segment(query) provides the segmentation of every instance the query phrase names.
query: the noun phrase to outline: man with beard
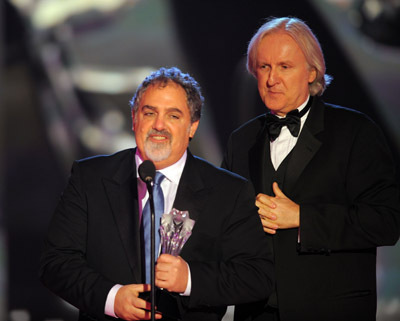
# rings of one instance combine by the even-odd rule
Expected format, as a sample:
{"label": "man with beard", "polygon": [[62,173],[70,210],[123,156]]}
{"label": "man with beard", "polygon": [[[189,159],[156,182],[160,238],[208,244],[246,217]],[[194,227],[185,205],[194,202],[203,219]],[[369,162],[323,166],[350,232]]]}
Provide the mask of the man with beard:
{"label": "man with beard", "polygon": [[[272,262],[254,202],[254,191],[250,183],[237,175],[215,167],[190,153],[187,146],[198,128],[203,100],[199,86],[193,78],[176,68],[162,68],[146,78],[139,88],[131,101],[133,126],[137,148],[121,151],[111,156],[99,156],[77,161],[73,165],[71,177],[55,211],[45,243],[41,261],[40,275],[43,282],[48,288],[80,310],[80,320],[109,320],[116,317],[126,320],[150,319],[150,304],[138,295],[150,289],[147,247],[149,240],[145,232],[147,191],[145,183],[138,179],[138,169],[144,160],[151,160],[157,170],[154,189],[161,190],[163,204],[161,213],[169,213],[172,208],[188,212],[195,223],[192,233],[178,257],[163,253],[157,259],[155,283],[158,287],[173,293],[182,310],[182,320],[221,320],[226,310],[226,306],[265,299],[273,288],[271,280]],[[156,314],[154,318],[168,320],[165,315]],[[156,209],[156,226],[160,224]],[[156,240],[159,232],[156,228]]]}

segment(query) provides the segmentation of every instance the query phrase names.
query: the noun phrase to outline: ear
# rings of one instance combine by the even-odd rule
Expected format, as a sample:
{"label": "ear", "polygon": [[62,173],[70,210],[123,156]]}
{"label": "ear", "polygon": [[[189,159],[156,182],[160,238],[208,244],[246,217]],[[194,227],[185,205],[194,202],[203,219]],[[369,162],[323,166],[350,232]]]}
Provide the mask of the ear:
{"label": "ear", "polygon": [[193,122],[190,127],[189,136],[191,138],[193,138],[197,130],[199,124],[199,120],[198,120],[194,122]]}
{"label": "ear", "polygon": [[309,76],[308,83],[311,83],[316,79],[317,75],[317,70],[314,68],[313,67],[309,73]]}

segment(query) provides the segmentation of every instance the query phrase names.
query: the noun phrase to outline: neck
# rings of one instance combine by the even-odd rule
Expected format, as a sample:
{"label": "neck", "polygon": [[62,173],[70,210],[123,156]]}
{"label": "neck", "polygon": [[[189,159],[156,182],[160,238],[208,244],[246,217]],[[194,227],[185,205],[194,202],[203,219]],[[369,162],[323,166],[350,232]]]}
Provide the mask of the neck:
{"label": "neck", "polygon": [[[276,111],[270,110],[270,113],[279,117],[286,117],[286,115],[293,111],[298,110],[300,113],[301,117],[307,112],[310,107],[312,101],[312,97],[308,95],[303,103],[299,105],[299,106],[288,111]],[[303,111],[304,109],[304,113]]]}

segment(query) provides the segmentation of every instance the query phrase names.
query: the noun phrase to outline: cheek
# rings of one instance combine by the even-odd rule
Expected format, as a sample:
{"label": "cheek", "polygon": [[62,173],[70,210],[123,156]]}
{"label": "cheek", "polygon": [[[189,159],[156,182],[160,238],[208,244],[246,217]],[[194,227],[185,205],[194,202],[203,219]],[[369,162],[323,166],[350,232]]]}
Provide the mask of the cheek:
{"label": "cheek", "polygon": [[137,139],[137,140],[144,141],[146,137],[148,130],[148,128],[143,124],[139,125],[136,125],[135,128],[136,129],[135,132]]}
{"label": "cheek", "polygon": [[308,79],[303,76],[299,76],[297,75],[295,76],[286,78],[284,84],[285,82],[285,87],[289,93],[290,92],[302,91],[304,87],[304,83],[307,83],[304,81]]}
{"label": "cheek", "polygon": [[266,82],[263,82],[260,78],[258,81],[258,90],[260,95],[263,96],[264,96],[267,89],[267,87],[265,83]]}
{"label": "cheek", "polygon": [[187,144],[188,146],[189,138],[189,134],[188,127],[186,126],[181,126],[180,128],[172,132],[172,144],[178,148],[183,149],[181,148],[186,148]]}
{"label": "cheek", "polygon": [[302,93],[308,92],[309,90],[309,85],[308,78],[304,77],[302,77],[297,80],[297,87],[293,87],[295,88]]}
{"label": "cheek", "polygon": [[257,77],[258,87],[261,88],[265,87],[266,83],[266,77],[262,74],[258,74]]}

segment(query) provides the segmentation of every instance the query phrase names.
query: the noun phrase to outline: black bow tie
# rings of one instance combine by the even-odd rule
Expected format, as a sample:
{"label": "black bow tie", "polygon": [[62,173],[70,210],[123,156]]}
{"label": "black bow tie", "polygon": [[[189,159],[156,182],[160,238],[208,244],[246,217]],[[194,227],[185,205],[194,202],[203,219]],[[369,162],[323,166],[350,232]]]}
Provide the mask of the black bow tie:
{"label": "black bow tie", "polygon": [[267,126],[270,140],[274,141],[279,135],[283,126],[287,126],[290,132],[294,137],[298,137],[300,130],[301,118],[309,109],[311,105],[311,97],[309,101],[300,113],[297,109],[290,112],[284,118],[280,118],[275,115],[268,112],[266,115]]}

